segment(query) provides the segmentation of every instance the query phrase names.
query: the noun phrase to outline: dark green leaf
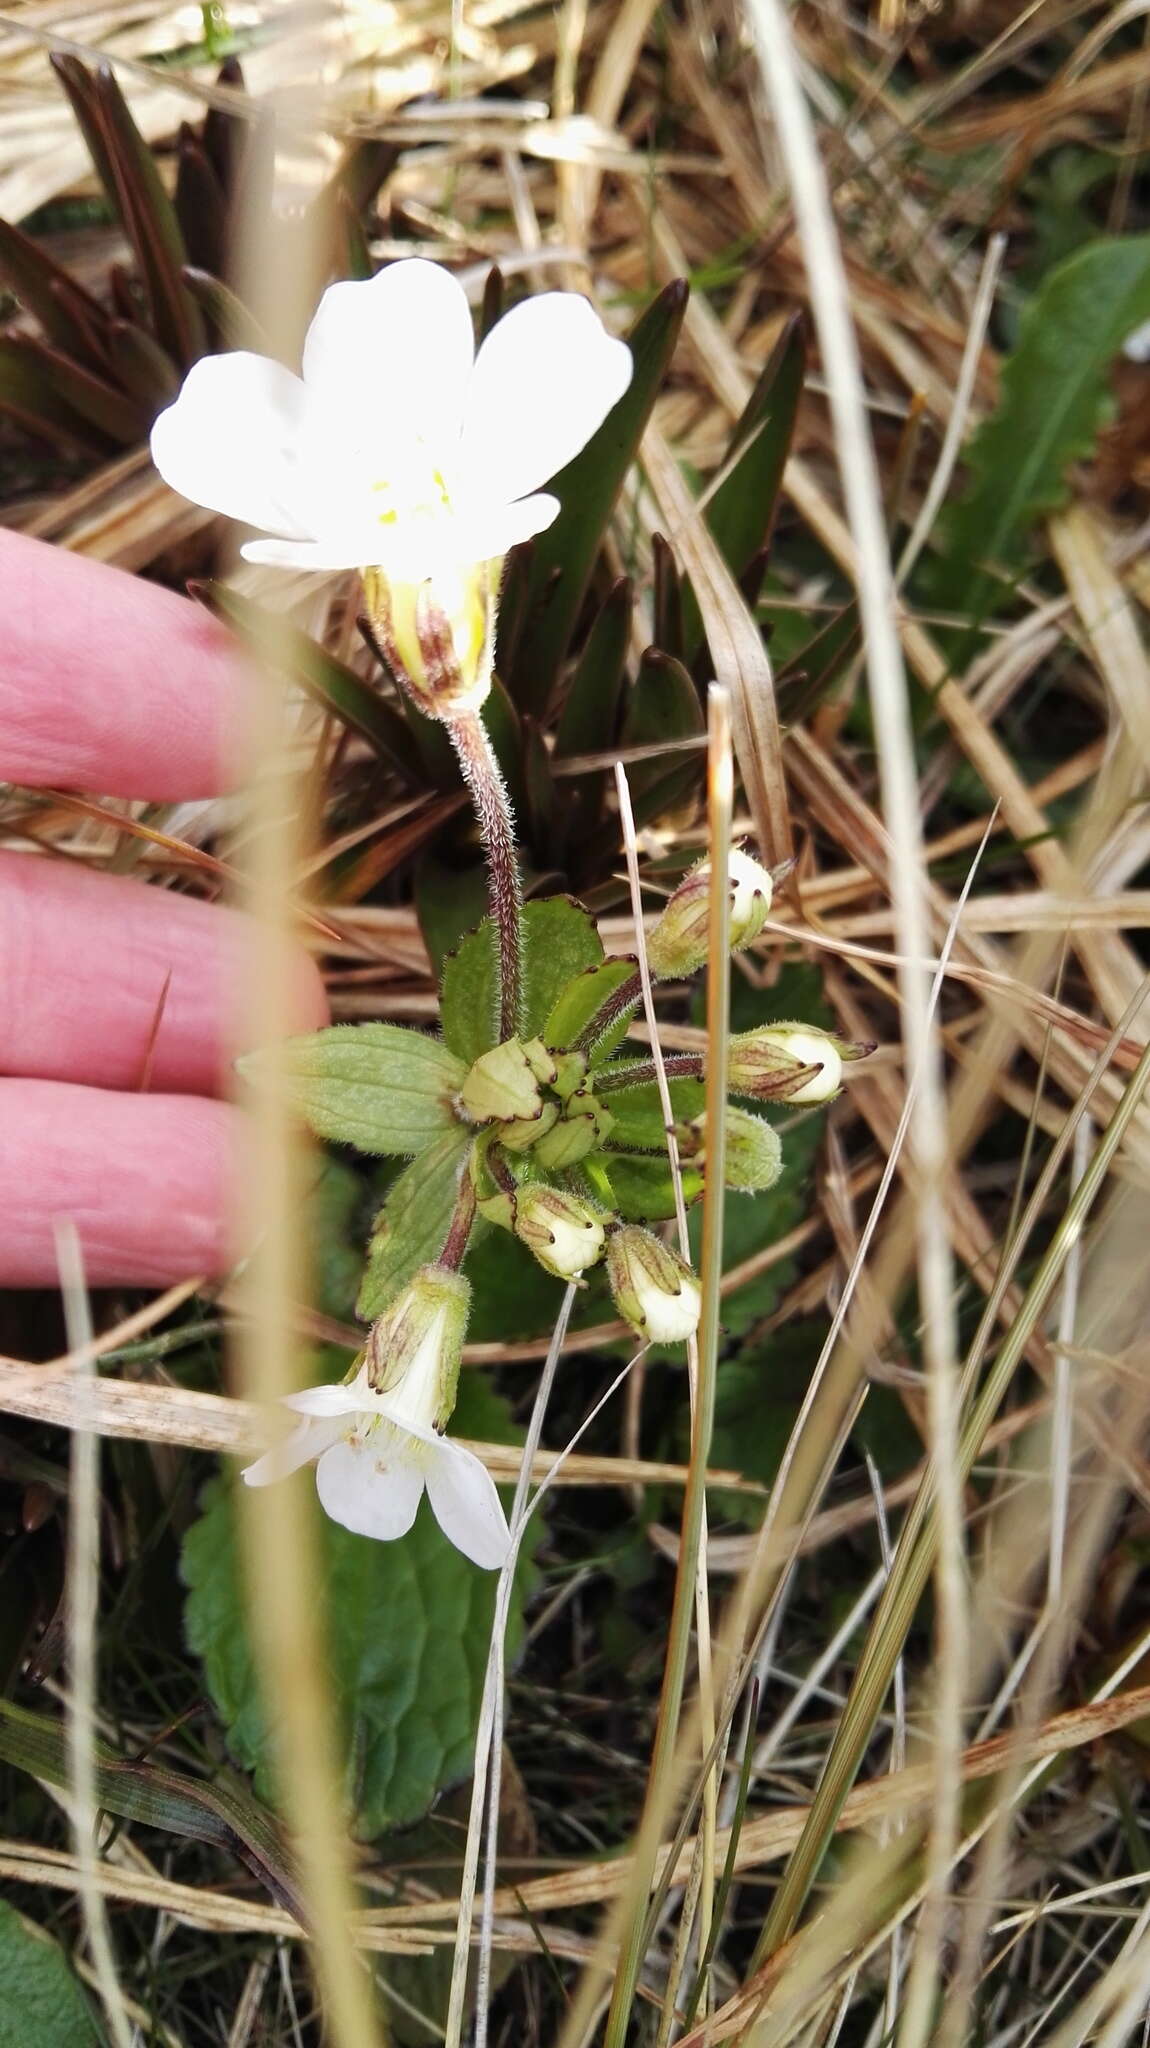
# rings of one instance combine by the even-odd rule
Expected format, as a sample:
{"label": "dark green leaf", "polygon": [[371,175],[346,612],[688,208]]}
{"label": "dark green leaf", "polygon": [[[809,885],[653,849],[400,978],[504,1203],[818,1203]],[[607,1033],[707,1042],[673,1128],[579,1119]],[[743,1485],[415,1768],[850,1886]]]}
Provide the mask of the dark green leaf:
{"label": "dark green leaf", "polygon": [[366,738],[378,754],[409,781],[418,775],[415,750],[405,721],[377,692],[304,633],[244,596],[220,583],[199,582],[190,586],[193,595],[258,645],[274,649],[286,672],[340,721]]}
{"label": "dark green leaf", "polygon": [[[439,1790],[469,1773],[493,1612],[496,1575],[480,1571],[447,1543],[424,1500],[410,1534],[396,1542],[374,1542],[323,1522],[328,1600],[329,1674],[345,1733],[345,1793],[357,1835],[365,1840],[422,1816]],[[215,1483],[205,1494],[204,1512],[185,1538],[182,1567],[188,1584],[187,1623],[191,1646],[203,1660],[207,1685],[228,1730],[231,1749],[266,1797],[273,1789],[267,1740],[244,1617],[230,1488]],[[476,1440],[518,1442],[505,1406],[474,1373],[464,1373],[451,1431]],[[508,1634],[509,1655],[514,1656],[522,1631],[522,1602],[534,1571],[529,1555],[520,1563]]]}
{"label": "dark green leaf", "polygon": [[477,866],[460,870],[437,859],[434,854],[427,854],[419,864],[416,879],[416,906],[422,935],[436,981],[441,981],[447,956],[458,948],[466,934],[474,929],[482,918],[487,901],[487,880],[484,870]]}
{"label": "dark green leaf", "polygon": [[[660,1156],[628,1155],[607,1150],[595,1156],[605,1168],[611,1188],[614,1206],[625,1221],[647,1223],[666,1220],[676,1215],[674,1181],[666,1151]],[[684,1198],[689,1206],[702,1194],[703,1178],[702,1173],[687,1165],[680,1169]]]}
{"label": "dark green leaf", "polygon": [[182,368],[188,368],[206,349],[206,335],[199,307],[182,280],[181,269],[189,259],[173,204],[168,196],[151,150],[140,134],[110,66],[101,66],[96,73],[95,92],[115,184],[114,199],[125,231],[134,249],[149,298],[156,337]]}
{"label": "dark green leaf", "polygon": [[[600,1098],[616,1120],[610,1135],[610,1145],[665,1152],[667,1142],[657,1083],[652,1080],[634,1085],[607,1090],[600,1085]],[[703,1112],[705,1098],[704,1082],[688,1077],[670,1079],[668,1085],[673,1111],[677,1121],[689,1122]]]}
{"label": "dark green leaf", "polygon": [[[721,468],[728,472],[708,503],[705,514],[708,527],[736,579],[741,578],[763,546],[772,523],[791,442],[806,366],[806,350],[802,319],[796,314],[785,326],[735,428]],[[693,662],[702,639],[702,625],[695,597],[689,587],[684,591],[683,616],[684,660]]]}
{"label": "dark green leaf", "polygon": [[0,1902],[0,2048],[96,2048],[99,2038],[82,1991],[62,1950],[50,1936],[17,1913],[13,1906]]}
{"label": "dark green leaf", "polygon": [[145,439],[151,419],[151,411],[102,378],[94,375],[65,355],[30,337],[23,337],[17,342],[14,338],[9,346],[18,346],[41,363],[45,377],[70,412],[87,421],[110,441],[131,447]]}
{"label": "dark green leaf", "polygon": [[268,336],[233,291],[213,275],[192,265],[185,264],[180,272],[184,283],[210,322],[221,345],[228,349],[246,348],[262,354],[272,353]]}
{"label": "dark green leaf", "polygon": [[534,608],[521,637],[510,688],[516,703],[541,713],[549,703],[616,497],[637,450],[655,399],[662,386],[675,346],[687,303],[687,286],[679,280],[667,287],[640,318],[628,340],[635,362],[630,387],[580,454],[548,486],[560,500],[561,511],[551,528],[536,538],[528,598]]}
{"label": "dark green leaf", "polygon": [[180,382],[179,374],[171,360],[150,334],[141,326],[116,319],[110,325],[108,336],[108,354],[117,378],[138,409],[142,420],[148,420],[176,398]]}
{"label": "dark green leaf", "polygon": [[[213,1785],[152,1764],[121,1758],[99,1739],[95,1745],[97,1803],[104,1810],[187,1839],[211,1843],[240,1858],[260,1879],[277,1900],[303,1919],[301,1903],[273,1819],[249,1795],[224,1784]],[[66,1786],[69,1781],[64,1724],[0,1699],[0,1755],[5,1761],[55,1785]]]}
{"label": "dark green leaf", "polygon": [[355,1313],[366,1323],[374,1320],[420,1267],[437,1259],[445,1243],[458,1197],[460,1175],[473,1134],[458,1123],[425,1148],[394,1182],[376,1219]]}
{"label": "dark green leaf", "polygon": [[[566,897],[552,897],[526,903],[523,914],[524,978],[522,1037],[539,1036],[563,988],[574,976],[603,959],[603,949],[592,919],[584,909]],[[496,928],[487,918],[445,963],[441,993],[441,1015],[445,1044],[469,1066],[496,1043],[498,1012]]]}
{"label": "dark green leaf", "polygon": [[1128,334],[1150,318],[1150,236],[1102,238],[1063,262],[1049,275],[1022,312],[1017,346],[1002,368],[1000,404],[974,435],[966,455],[970,483],[950,510],[943,526],[944,555],[924,581],[932,604],[984,617],[1000,585],[983,565],[1015,566],[1030,527],[1062,500],[1068,464],[1088,453],[1111,404],[1107,372]]}
{"label": "dark green leaf", "polygon": [[[632,612],[632,583],[626,576],[615,583],[598,612],[573,671],[557,729],[555,752],[555,766],[565,757],[604,752],[614,743]],[[565,844],[577,862],[581,843],[599,821],[608,770],[598,770],[559,779]]]}
{"label": "dark green leaf", "polygon": [[56,444],[80,448],[90,453],[107,455],[109,439],[73,410],[63,398],[54,381],[46,358],[27,337],[0,336],[0,411],[18,420],[25,428]]}
{"label": "dark green leaf", "polygon": [[[696,686],[682,664],[652,647],[644,653],[627,705],[620,744],[625,748],[666,745],[705,734],[705,717]],[[628,774],[636,823],[640,826],[682,804],[696,786],[702,773],[703,753],[655,757],[629,765]]]}
{"label": "dark green leaf", "polygon": [[662,533],[656,531],[652,536],[654,644],[666,654],[680,660],[684,660],[684,630],[683,591],[679,572],[671,546]]}
{"label": "dark green leaf", "polygon": [[0,269],[23,306],[37,318],[48,340],[59,350],[97,372],[107,368],[103,345],[108,318],[102,307],[30,238],[17,228],[0,219]]}
{"label": "dark green leaf", "polygon": [[257,1084],[265,1074],[282,1075],[292,1109],[319,1137],[351,1144],[367,1154],[415,1154],[457,1122],[453,1102],[466,1076],[466,1069],[439,1040],[410,1029],[380,1022],[334,1026],[289,1040],[273,1054],[249,1053],[237,1063],[244,1076]]}

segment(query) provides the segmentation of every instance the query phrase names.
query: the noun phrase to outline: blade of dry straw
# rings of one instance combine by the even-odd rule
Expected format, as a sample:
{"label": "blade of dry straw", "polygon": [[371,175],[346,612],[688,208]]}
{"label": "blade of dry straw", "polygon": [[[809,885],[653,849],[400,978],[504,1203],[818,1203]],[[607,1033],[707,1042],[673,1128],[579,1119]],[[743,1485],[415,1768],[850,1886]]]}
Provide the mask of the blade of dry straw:
{"label": "blade of dry straw", "polygon": [[[916,1185],[917,1266],[933,1457],[938,1475],[937,1623],[939,1672],[937,1761],[939,1774],[931,1847],[931,1911],[935,1948],[941,1939],[944,1900],[958,1830],[961,1679],[966,1633],[962,1503],[954,1456],[958,1418],[951,1256],[943,1190],[948,1155],[940,1050],[930,1022],[928,987],[923,969],[929,929],[916,768],[905,678],[895,620],[896,596],[887,547],[880,485],[868,424],[858,349],[850,317],[847,281],[827,184],[803,91],[789,21],[782,0],[747,0],[747,12],[791,188],[827,384],[846,510],[857,559],[857,584],[887,826],[894,851],[891,880],[899,952],[907,963],[898,970],[908,1067],[919,1079],[907,1137]],[[773,1914],[771,1939],[782,1937],[789,1922]],[[921,2039],[921,2024],[909,2039]]]}
{"label": "blade of dry straw", "polygon": [[[104,1897],[97,1886],[95,1732],[97,1654],[96,1633],[99,1597],[99,1439],[83,1417],[83,1401],[93,1375],[90,1354],[77,1367],[80,1417],[72,1439],[67,1542],[66,1610],[70,1681],[66,1731],[71,1815],[76,1861],[76,1884],[96,1982],[116,2048],[130,2048],[132,2032],[118,1980]],[[79,1236],[72,1222],[57,1225],[57,1254],[69,1346],[77,1354],[92,1343],[92,1330]]]}

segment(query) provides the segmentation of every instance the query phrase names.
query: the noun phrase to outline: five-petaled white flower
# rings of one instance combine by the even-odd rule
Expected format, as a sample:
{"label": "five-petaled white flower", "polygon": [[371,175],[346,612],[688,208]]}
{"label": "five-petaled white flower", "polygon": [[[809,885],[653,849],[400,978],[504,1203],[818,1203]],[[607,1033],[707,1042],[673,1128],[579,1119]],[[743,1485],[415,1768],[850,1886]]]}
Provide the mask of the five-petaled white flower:
{"label": "five-petaled white flower", "polygon": [[551,524],[560,505],[540,488],[578,453],[629,385],[633,361],[627,346],[609,336],[589,302],[576,293],[552,292],[529,298],[505,314],[475,353],[471,314],[464,291],[451,272],[423,259],[404,259],[366,281],[337,283],[325,292],[303,345],[302,376],[247,350],[205,357],[192,368],[175,403],[159,415],[152,432],[152,456],[162,477],[185,497],[262,530],[270,537],[243,544],[247,560],[300,569],[377,571],[408,653],[415,638],[413,593],[430,585],[453,634],[461,674],[475,678],[490,634],[490,615],[477,570]]}
{"label": "five-petaled white flower", "polygon": [[485,1570],[504,1564],[510,1541],[507,1522],[490,1473],[475,1455],[438,1433],[452,1406],[468,1289],[459,1276],[425,1267],[373,1330],[364,1364],[352,1382],[317,1386],[286,1397],[286,1404],[305,1417],[293,1433],[242,1472],[249,1486],[269,1485],[317,1458],[316,1483],[320,1502],[330,1517],[355,1533],[382,1540],[399,1539],[412,1527],[424,1489],[443,1532],[462,1553]]}

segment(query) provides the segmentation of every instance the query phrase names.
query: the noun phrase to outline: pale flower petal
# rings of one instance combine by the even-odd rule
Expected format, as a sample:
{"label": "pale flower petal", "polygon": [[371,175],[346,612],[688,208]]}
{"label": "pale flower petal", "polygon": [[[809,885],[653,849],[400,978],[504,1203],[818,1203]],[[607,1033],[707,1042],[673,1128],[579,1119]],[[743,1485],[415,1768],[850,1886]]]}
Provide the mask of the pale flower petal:
{"label": "pale flower petal", "polygon": [[310,510],[314,497],[304,453],[305,393],[303,383],[280,364],[248,351],[201,358],[188,374],[177,400],[159,415],[151,431],[151,454],[159,474],[179,494],[213,511],[298,541],[315,533]]}
{"label": "pale flower petal", "polygon": [[511,548],[546,530],[553,522],[560,510],[560,501],[548,493],[535,493],[514,503],[485,509],[466,522],[460,522],[457,548],[462,559],[470,561],[492,560],[502,556]]}
{"label": "pale flower petal", "polygon": [[243,1470],[241,1475],[248,1485],[258,1487],[274,1483],[286,1477],[329,1449],[341,1436],[344,1426],[337,1420],[308,1420],[302,1422],[285,1439]]}
{"label": "pale flower petal", "polygon": [[443,1532],[459,1551],[482,1569],[496,1569],[505,1562],[510,1546],[510,1531],[493,1481],[482,1461],[458,1445],[442,1439],[425,1468],[426,1487],[432,1508]]}
{"label": "pale flower petal", "polygon": [[363,1390],[354,1383],[327,1383],[304,1389],[284,1397],[284,1404],[299,1412],[319,1416],[332,1416],[356,1413],[364,1406]]}
{"label": "pale flower petal", "polygon": [[255,564],[312,572],[332,572],[362,568],[370,563],[373,551],[368,536],[357,534],[345,543],[331,537],[321,541],[262,539],[243,543],[240,552],[244,560]]}
{"label": "pale flower petal", "polygon": [[424,1485],[424,1472],[410,1455],[405,1455],[403,1441],[389,1430],[382,1430],[365,1440],[338,1442],[321,1457],[315,1477],[320,1502],[329,1517],[355,1533],[379,1540],[394,1540],[406,1534],[414,1522]]}
{"label": "pale flower petal", "polygon": [[474,349],[471,315],[463,288],[449,271],[423,259],[407,259],[388,265],[369,281],[337,283],[326,290],[308,333],[303,350],[303,373],[309,396],[328,419],[343,418],[354,436],[352,446],[383,449],[419,438],[453,451],[458,438]]}
{"label": "pale flower petal", "polygon": [[608,336],[590,303],[575,293],[540,294],[517,305],[496,324],[479,349],[468,393],[460,459],[461,493],[468,503],[510,502],[539,489],[580,451],[627,388],[632,376],[632,356],[626,344]]}

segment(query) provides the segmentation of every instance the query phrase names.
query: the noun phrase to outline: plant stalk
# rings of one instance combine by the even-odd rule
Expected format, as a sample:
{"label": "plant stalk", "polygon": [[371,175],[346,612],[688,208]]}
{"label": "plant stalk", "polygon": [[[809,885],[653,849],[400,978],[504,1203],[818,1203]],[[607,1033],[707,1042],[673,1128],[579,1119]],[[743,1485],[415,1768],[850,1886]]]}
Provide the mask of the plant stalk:
{"label": "plant stalk", "polygon": [[501,1043],[517,1035],[522,1005],[522,887],[515,842],[515,829],[509,795],[479,712],[467,709],[442,720],[453,744],[476,811],[488,867],[489,902],[498,937],[499,991],[499,1039]]}

